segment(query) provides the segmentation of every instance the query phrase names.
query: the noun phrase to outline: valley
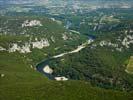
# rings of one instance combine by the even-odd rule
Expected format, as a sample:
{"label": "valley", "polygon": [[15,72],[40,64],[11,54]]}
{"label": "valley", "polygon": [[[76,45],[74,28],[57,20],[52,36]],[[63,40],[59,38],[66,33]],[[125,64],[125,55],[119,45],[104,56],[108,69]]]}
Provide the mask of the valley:
{"label": "valley", "polygon": [[133,4],[132,0],[120,0],[122,1],[114,0],[109,1],[103,0],[70,0],[66,1],[62,0],[15,0],[0,0],[0,100],[62,100],[129,100],[133,100],[133,16]]}
{"label": "valley", "polygon": [[[63,57],[63,56],[71,54],[80,52],[80,51],[86,47],[86,46],[90,44],[95,40],[89,39],[88,41],[77,47],[77,49],[75,49],[75,50],[64,53],[62,53],[58,55],[51,57],[42,62],[38,64],[37,65],[36,67],[38,71],[42,73],[48,77],[49,79],[53,79],[53,76],[49,74],[52,74],[53,72],[53,70],[49,67],[48,62],[51,60],[57,59]],[[54,79],[59,81],[64,80],[68,80],[68,78],[63,77],[65,79],[61,79],[62,77],[55,77]],[[60,78],[60,79],[56,79],[56,78]]]}

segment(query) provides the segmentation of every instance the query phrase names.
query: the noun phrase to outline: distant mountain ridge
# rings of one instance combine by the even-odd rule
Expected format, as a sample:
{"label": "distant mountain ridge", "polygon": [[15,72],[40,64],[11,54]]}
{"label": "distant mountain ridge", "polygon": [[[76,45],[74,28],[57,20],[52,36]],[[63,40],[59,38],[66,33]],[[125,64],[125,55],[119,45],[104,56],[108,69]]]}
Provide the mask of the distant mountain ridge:
{"label": "distant mountain ridge", "polygon": [[[18,5],[23,5],[23,6],[20,7],[25,7],[24,5],[28,5],[30,6],[28,7],[35,6],[39,6],[48,7],[46,8],[51,7],[59,7],[57,6],[66,7],[66,5],[69,9],[72,6],[78,8],[79,8],[83,7],[87,5],[87,7],[98,8],[132,8],[133,6],[133,1],[131,0],[0,0],[0,7],[5,7],[5,9],[8,9],[4,6],[9,5],[15,6]],[[2,10],[1,8],[0,12]]]}
{"label": "distant mountain ridge", "polygon": [[[14,4],[20,4],[33,3],[39,3],[37,2],[44,3],[57,1],[59,2],[60,1],[65,1],[63,0],[0,0],[1,3]],[[96,3],[100,2],[98,3],[103,2],[105,3],[116,2],[114,3],[118,2],[116,3],[127,2],[125,3],[129,2],[133,2],[132,0],[68,0],[64,2],[78,2],[76,1],[82,2],[80,1],[87,2],[85,1],[90,2],[98,2]]]}

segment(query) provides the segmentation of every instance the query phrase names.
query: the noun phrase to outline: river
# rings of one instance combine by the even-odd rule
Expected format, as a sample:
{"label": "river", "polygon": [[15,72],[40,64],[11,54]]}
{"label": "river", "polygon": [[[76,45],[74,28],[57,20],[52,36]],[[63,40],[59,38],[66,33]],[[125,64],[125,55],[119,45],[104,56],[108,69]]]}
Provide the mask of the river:
{"label": "river", "polygon": [[36,68],[38,72],[39,71],[41,73],[42,73],[50,79],[54,79],[54,76],[51,74],[47,74],[49,73],[44,72],[44,68],[48,65],[49,61],[51,61],[64,56],[70,54],[77,53],[83,49],[88,45],[92,43],[94,40],[90,39],[84,43],[76,48],[76,49],[69,52],[62,53],[54,56],[45,60],[38,64],[37,64]]}

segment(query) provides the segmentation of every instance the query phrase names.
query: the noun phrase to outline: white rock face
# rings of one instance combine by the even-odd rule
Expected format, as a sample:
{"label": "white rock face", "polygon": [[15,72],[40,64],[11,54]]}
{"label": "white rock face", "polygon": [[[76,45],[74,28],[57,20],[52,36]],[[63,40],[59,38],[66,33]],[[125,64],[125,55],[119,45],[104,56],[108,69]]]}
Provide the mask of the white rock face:
{"label": "white rock face", "polygon": [[34,68],[31,64],[30,67],[32,70]]}
{"label": "white rock face", "polygon": [[113,42],[103,40],[103,42],[102,40],[99,44],[101,47],[106,46],[111,47],[120,52],[122,52],[123,49],[124,48],[115,43],[111,43]]}
{"label": "white rock face", "polygon": [[[111,43],[110,40],[107,41],[105,40],[102,41],[98,44],[103,47],[104,46],[112,47],[116,49],[117,51],[122,52],[123,49],[129,49],[131,44],[133,44],[133,35],[128,34],[128,32],[126,29],[124,33],[125,35],[125,36],[123,39],[120,35],[116,40],[116,43]],[[131,30],[130,29],[130,31],[131,31]]]}
{"label": "white rock face", "polygon": [[118,44],[112,43],[109,41],[102,41],[98,44],[103,47],[104,46],[108,46],[116,48],[118,47]]}
{"label": "white rock face", "polygon": [[30,44],[26,43],[24,43],[26,44],[22,46],[20,52],[21,53],[30,53],[31,52],[30,48]]}
{"label": "white rock face", "polygon": [[33,49],[34,48],[42,49],[42,48],[50,46],[49,41],[46,39],[41,39],[40,41],[36,40],[36,42],[32,42]]}
{"label": "white rock face", "polygon": [[128,35],[123,39],[122,44],[122,45],[126,47],[127,48],[129,48],[129,45],[132,44],[133,44],[133,35]]}
{"label": "white rock face", "polygon": [[[87,42],[87,44],[91,44],[91,43],[95,41],[93,39],[89,39]],[[86,45],[86,44],[82,44],[85,45]]]}
{"label": "white rock face", "polygon": [[[131,28],[130,30],[126,30],[122,31],[122,34],[121,34],[115,39],[115,43],[111,43],[110,40],[104,40],[100,42],[100,46],[111,46],[116,48],[120,48],[118,49],[121,51],[120,49],[123,49],[121,48],[126,49],[130,48],[130,45],[133,44],[133,31]],[[118,46],[119,46],[120,47],[118,47]]]}
{"label": "white rock face", "polygon": [[0,75],[2,79],[5,75],[5,74],[2,74]]}
{"label": "white rock face", "polygon": [[0,51],[6,51],[6,49],[1,46],[0,47]]}
{"label": "white rock face", "polygon": [[61,77],[55,77],[55,80],[58,81],[67,81],[69,79],[63,76]]}
{"label": "white rock face", "polygon": [[32,21],[27,20],[23,22],[25,23],[22,24],[22,27],[28,27],[39,26],[43,26],[39,20],[30,20]]}
{"label": "white rock face", "polygon": [[64,33],[62,37],[64,39],[62,40],[67,40],[68,38]]}
{"label": "white rock face", "polygon": [[17,45],[19,44],[15,43],[13,43],[11,48],[9,48],[9,51],[8,49],[9,53],[19,51],[17,52],[23,53],[27,53],[31,52],[30,49],[30,44],[26,43],[24,43],[26,44],[21,47]]}
{"label": "white rock face", "polygon": [[9,48],[9,52],[15,52],[21,50],[19,46],[17,45],[19,44],[13,43],[11,48]]}
{"label": "white rock face", "polygon": [[[28,53],[32,52],[31,49],[38,48],[38,49],[42,49],[42,48],[50,46],[50,45],[48,40],[43,38],[40,40],[39,41],[36,37],[35,40],[35,42],[31,42],[31,39],[30,42],[26,42],[26,43],[20,46],[19,47],[18,43],[14,43],[10,44],[10,46],[8,50],[11,54],[11,52],[16,52],[17,51],[21,53]],[[7,49],[5,49],[1,47],[0,46],[0,51],[5,50]],[[20,42],[21,44],[21,41]]]}
{"label": "white rock face", "polygon": [[48,74],[52,74],[53,72],[53,71],[48,65],[44,67],[43,70],[44,72]]}

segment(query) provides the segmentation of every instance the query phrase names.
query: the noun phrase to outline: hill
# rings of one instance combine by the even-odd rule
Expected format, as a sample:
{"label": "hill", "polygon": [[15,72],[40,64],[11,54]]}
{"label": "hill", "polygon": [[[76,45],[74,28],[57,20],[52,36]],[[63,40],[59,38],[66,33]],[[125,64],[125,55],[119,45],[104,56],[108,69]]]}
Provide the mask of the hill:
{"label": "hill", "polygon": [[13,53],[13,54],[5,52],[1,52],[3,53],[0,53],[0,74],[4,74],[4,76],[2,77],[0,77],[0,99],[3,100],[26,100],[24,99],[32,100],[36,99],[43,100],[46,98],[48,100],[81,100],[79,99],[85,100],[89,100],[87,99],[94,100],[132,100],[132,93],[121,92],[112,90],[107,90],[91,86],[89,82],[72,80],[71,81],[63,82],[58,82],[51,80],[49,80],[44,76],[35,70],[31,68],[27,61],[25,59],[23,56],[17,53]]}
{"label": "hill", "polygon": [[0,17],[1,22],[0,29],[0,51],[7,51],[11,53],[16,52],[22,53],[23,54],[29,56],[29,58],[33,60],[33,62],[39,62],[46,57],[48,57],[57,54],[61,52],[72,50],[72,49],[78,47],[76,46],[82,43],[87,39],[85,36],[78,34],[74,32],[70,32],[70,31],[65,29],[58,20],[50,19],[49,19],[45,17],[38,17],[34,16],[30,17],[10,17],[6,16],[4,17]]}

